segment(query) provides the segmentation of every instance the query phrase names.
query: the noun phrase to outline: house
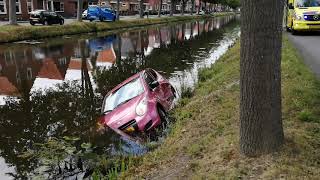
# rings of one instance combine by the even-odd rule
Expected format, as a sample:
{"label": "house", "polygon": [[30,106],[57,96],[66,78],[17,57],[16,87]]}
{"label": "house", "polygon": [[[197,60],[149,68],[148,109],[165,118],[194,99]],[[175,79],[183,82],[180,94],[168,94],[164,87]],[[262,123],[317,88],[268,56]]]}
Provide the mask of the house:
{"label": "house", "polygon": [[[65,17],[74,17],[76,16],[77,8],[77,0],[16,0],[16,9],[17,19],[20,20],[28,20],[30,12],[37,9],[42,9],[54,11],[61,15]],[[0,0],[0,20],[8,20],[9,12],[9,0]],[[88,0],[84,0],[84,8],[87,8],[88,4],[95,2],[96,1]]]}

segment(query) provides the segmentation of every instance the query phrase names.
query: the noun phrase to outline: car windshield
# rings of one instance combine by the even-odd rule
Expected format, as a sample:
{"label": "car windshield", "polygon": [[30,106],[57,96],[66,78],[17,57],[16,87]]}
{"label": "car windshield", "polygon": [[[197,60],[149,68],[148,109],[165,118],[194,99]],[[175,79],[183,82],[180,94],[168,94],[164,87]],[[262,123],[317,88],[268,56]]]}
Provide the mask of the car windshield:
{"label": "car windshield", "polygon": [[126,103],[127,102],[137,96],[143,93],[144,91],[144,89],[139,78],[136,78],[123,86],[117,90],[113,93],[108,96],[105,100],[103,110],[104,113],[109,112],[113,110],[122,104]]}
{"label": "car windshield", "polygon": [[296,7],[320,7],[320,0],[296,0]]}

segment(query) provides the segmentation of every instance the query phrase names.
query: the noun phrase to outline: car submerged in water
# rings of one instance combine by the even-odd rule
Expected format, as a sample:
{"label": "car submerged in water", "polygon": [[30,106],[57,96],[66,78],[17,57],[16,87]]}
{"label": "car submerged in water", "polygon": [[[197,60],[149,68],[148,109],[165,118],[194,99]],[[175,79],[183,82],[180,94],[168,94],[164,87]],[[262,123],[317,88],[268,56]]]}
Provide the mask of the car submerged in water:
{"label": "car submerged in water", "polygon": [[161,124],[168,123],[168,117],[167,113],[172,107],[176,91],[167,79],[166,79],[153,69],[146,69],[132,76],[114,88],[105,96],[102,108],[102,116],[99,123],[102,125],[107,126],[115,131],[119,134],[125,136],[143,133],[149,133]]}

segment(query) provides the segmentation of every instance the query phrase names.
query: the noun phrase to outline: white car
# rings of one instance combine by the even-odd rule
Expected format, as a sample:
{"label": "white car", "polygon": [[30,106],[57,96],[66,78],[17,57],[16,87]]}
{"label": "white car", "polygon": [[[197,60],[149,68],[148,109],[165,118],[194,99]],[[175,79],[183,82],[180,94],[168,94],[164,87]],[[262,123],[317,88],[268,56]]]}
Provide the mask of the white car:
{"label": "white car", "polygon": [[85,10],[82,14],[82,19],[87,19],[87,12],[89,11]]}
{"label": "white car", "polygon": [[204,15],[206,13],[202,10],[200,10],[199,13],[199,15]]}

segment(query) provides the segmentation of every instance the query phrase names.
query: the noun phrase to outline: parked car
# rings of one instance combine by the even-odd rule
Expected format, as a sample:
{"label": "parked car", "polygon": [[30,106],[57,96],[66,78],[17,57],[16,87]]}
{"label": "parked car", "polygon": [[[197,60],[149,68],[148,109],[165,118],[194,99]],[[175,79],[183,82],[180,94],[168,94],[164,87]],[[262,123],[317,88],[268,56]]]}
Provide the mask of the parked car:
{"label": "parked car", "polygon": [[205,11],[201,10],[199,11],[199,15],[205,15]]}
{"label": "parked car", "polygon": [[168,122],[167,112],[172,108],[174,98],[176,97],[175,90],[168,80],[153,69],[147,69],[134,75],[118,85],[105,96],[102,108],[102,117],[98,123],[109,127],[118,133],[126,136],[144,132],[152,132],[157,126]]}
{"label": "parked car", "polygon": [[47,25],[58,24],[63,25],[64,23],[64,18],[60,15],[57,14],[57,13],[45,10],[35,10],[30,13],[30,18],[29,20],[31,25],[40,24]]}
{"label": "parked car", "polygon": [[88,12],[86,9],[85,11],[83,11],[82,15],[82,19],[86,20],[87,18],[87,13],[88,15],[87,11]]}
{"label": "parked car", "polygon": [[87,12],[87,19],[91,21],[95,20],[106,21],[104,20],[115,21],[116,19],[116,15],[114,11],[108,7],[102,7],[94,5],[93,6],[89,6]]}

